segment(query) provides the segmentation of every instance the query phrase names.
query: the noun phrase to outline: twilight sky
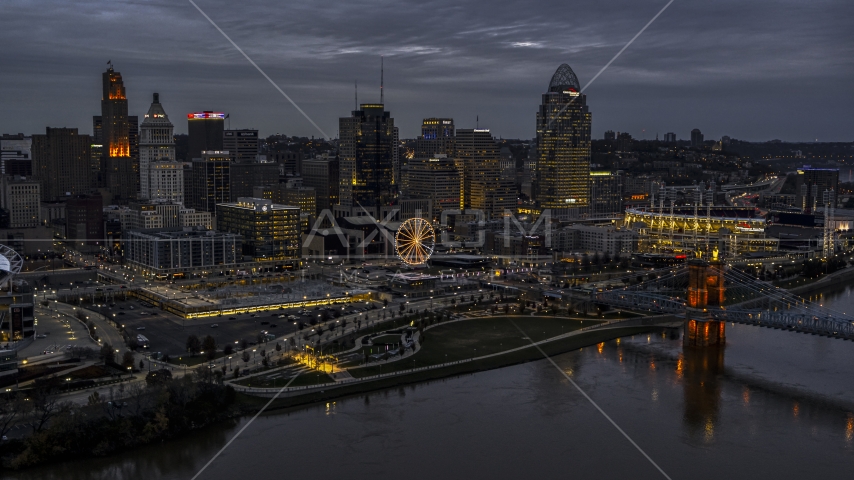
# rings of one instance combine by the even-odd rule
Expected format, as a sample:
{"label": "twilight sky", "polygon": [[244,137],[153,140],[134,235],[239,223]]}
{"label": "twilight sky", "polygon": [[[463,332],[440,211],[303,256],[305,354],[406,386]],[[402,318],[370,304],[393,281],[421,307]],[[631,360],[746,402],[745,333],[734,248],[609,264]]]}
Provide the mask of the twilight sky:
{"label": "twilight sky", "polygon": [[[379,101],[380,54],[385,56],[385,102],[405,138],[417,136],[422,118],[430,116],[453,117],[458,128],[474,128],[476,117],[498,137],[527,139],[535,135],[535,111],[552,74],[561,63],[569,63],[584,86],[668,1],[664,0],[493,0],[489,2],[374,0],[195,0],[198,5],[329,135],[337,136],[338,117],[348,115],[354,104],[354,79],[359,81],[359,102]],[[692,128],[700,128],[708,139],[725,135],[748,140],[852,141],[854,121],[854,3],[849,0],[677,0],[586,90],[596,139],[609,129],[649,139],[670,131],[685,139]],[[43,133],[45,126],[69,126],[91,134],[91,115],[100,114],[100,77],[109,59],[125,79],[131,114],[144,115],[156,90],[178,133],[186,133],[186,112],[204,110],[230,112],[232,128],[258,128],[262,134],[321,135],[223,38],[187,0],[4,0],[0,6],[0,107],[0,133]]]}

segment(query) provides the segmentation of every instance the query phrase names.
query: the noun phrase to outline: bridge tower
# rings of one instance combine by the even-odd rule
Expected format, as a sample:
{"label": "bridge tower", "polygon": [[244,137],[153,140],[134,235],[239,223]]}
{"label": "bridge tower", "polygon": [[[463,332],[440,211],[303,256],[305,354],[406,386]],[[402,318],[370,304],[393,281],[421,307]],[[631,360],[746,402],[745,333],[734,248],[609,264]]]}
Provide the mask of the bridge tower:
{"label": "bridge tower", "polygon": [[722,305],[725,299],[724,270],[724,264],[717,259],[716,251],[711,262],[697,258],[688,261],[688,285],[684,345],[694,347],[704,347],[725,344],[725,323],[711,318],[707,307]]}

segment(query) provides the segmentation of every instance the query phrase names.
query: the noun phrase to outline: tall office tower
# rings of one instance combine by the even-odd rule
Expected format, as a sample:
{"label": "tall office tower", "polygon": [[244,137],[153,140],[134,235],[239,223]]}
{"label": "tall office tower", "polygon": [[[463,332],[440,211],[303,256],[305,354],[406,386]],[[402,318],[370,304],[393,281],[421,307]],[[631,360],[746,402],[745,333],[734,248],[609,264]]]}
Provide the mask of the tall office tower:
{"label": "tall office tower", "polygon": [[36,227],[40,225],[41,203],[40,185],[38,181],[24,177],[3,175],[0,179],[0,207],[6,210],[9,215],[9,228],[25,228]]}
{"label": "tall office tower", "polygon": [[416,140],[414,158],[431,158],[436,154],[444,154],[450,157],[453,156],[454,146],[455,129],[453,119],[449,118],[426,118],[422,120],[421,134]]}
{"label": "tall office tower", "polygon": [[676,134],[672,132],[669,132],[664,134],[664,140],[662,140],[666,143],[676,143],[677,139],[676,138]]}
{"label": "tall office tower", "polygon": [[300,211],[299,207],[276,204],[267,199],[242,197],[233,203],[220,204],[216,214],[218,230],[242,235],[244,239],[243,254],[250,256],[257,262],[274,262],[279,265],[295,265],[301,256],[300,235]]}
{"label": "tall office tower", "polygon": [[75,195],[68,199],[66,206],[66,238],[76,246],[103,244],[104,238],[103,202],[100,194],[92,195]]}
{"label": "tall office tower", "polygon": [[16,135],[3,134],[0,138],[0,174],[5,175],[15,175],[28,176],[32,175],[32,138],[20,133]]}
{"label": "tall office tower", "polygon": [[616,138],[616,133],[612,130],[607,130],[604,134],[604,140],[607,141],[614,141]]}
{"label": "tall office tower", "polygon": [[90,169],[92,176],[92,184],[93,188],[103,188],[106,184],[106,164],[105,166],[106,157],[103,138],[103,120],[101,115],[93,116],[93,129],[91,150],[91,160]]}
{"label": "tall office tower", "polygon": [[[152,164],[156,162],[175,162],[175,154],[173,130],[173,126],[159,101],[159,94],[154,92],[152,104],[145,116],[140,129],[139,150],[140,190],[140,199],[147,199],[162,198],[153,194],[151,186]],[[160,170],[175,173],[173,169],[167,167]]]}
{"label": "tall office tower", "polygon": [[399,133],[399,128],[395,126],[392,130],[392,142],[393,146],[392,148],[393,180],[398,187],[398,192],[401,180],[400,173],[401,169],[400,156],[400,146],[401,148]]}
{"label": "tall office tower", "polygon": [[333,157],[317,157],[319,158],[303,160],[302,165],[302,181],[304,186],[314,188],[316,195],[316,213],[319,215],[322,211],[327,210],[331,212],[334,205],[338,204],[339,198],[339,166],[338,159]]}
{"label": "tall office tower", "polygon": [[[258,130],[243,129],[241,130],[225,130],[223,133],[223,144],[222,149],[229,152],[233,162],[254,162],[259,152],[259,143]],[[245,197],[250,195],[241,195]]]}
{"label": "tall office tower", "polygon": [[552,209],[555,216],[559,218],[567,218],[579,211],[576,207],[586,207],[589,202],[589,180],[591,133],[591,115],[586,104],[586,96],[580,92],[580,84],[572,69],[566,64],[561,64],[551,79],[547,93],[542,95],[542,103],[537,114],[537,146],[538,150],[536,199],[542,209]]}
{"label": "tall office tower", "polygon": [[516,204],[515,187],[512,181],[501,176],[500,151],[489,129],[456,129],[454,158],[457,169],[461,174],[461,204],[467,209],[482,210],[487,218],[499,218],[503,216],[506,209],[514,209]]}
{"label": "tall office tower", "polygon": [[128,116],[128,106],[126,93],[121,74],[114,71],[111,63],[107,70],[102,76],[101,125],[101,135],[105,158],[104,164],[106,169],[105,184],[116,203],[125,203],[135,197],[138,191],[139,176],[138,171],[138,157],[134,158],[131,143],[138,136],[135,131],[131,134],[131,120]]}
{"label": "tall office tower", "polygon": [[695,128],[691,132],[691,146],[695,148],[702,146],[704,141],[704,137],[700,130]]}
{"label": "tall office tower", "polygon": [[804,213],[816,213],[823,210],[823,207],[827,204],[835,208],[836,204],[836,196],[839,190],[839,169],[829,169],[813,168],[809,165],[805,165],[797,170],[796,185],[796,204]]}
{"label": "tall office tower", "polygon": [[589,215],[593,218],[611,218],[617,215],[624,213],[623,200],[622,177],[609,171],[590,171],[590,202]]}
{"label": "tall office tower", "polygon": [[251,162],[237,163],[233,162],[230,166],[230,197],[229,201],[236,201],[240,197],[253,197],[253,188],[257,186],[267,185],[271,183],[278,183],[279,173],[279,164],[272,162],[256,162]]}
{"label": "tall office tower", "polygon": [[79,135],[76,128],[53,128],[47,127],[45,135],[32,135],[33,169],[33,174],[41,183],[41,191],[42,199],[46,201],[52,201],[62,196],[90,193],[93,186],[90,170],[92,138],[88,135]]}
{"label": "tall office tower", "polygon": [[210,212],[216,216],[216,204],[230,202],[230,174],[231,160],[228,151],[207,151],[201,153],[201,158],[192,159],[191,182],[191,190],[188,199],[185,191],[185,200],[190,208]]}
{"label": "tall office tower", "polygon": [[401,196],[408,199],[426,199],[432,202],[432,208],[433,220],[441,220],[441,212],[445,210],[461,210],[461,197],[462,174],[457,168],[453,159],[444,154],[435,154],[430,158],[416,158],[409,161],[402,182],[406,187],[401,191]]}
{"label": "tall office tower", "polygon": [[187,115],[188,121],[188,135],[189,133],[187,161],[202,157],[202,151],[224,151],[223,145],[224,133],[224,122],[226,114],[209,111],[190,113]]}
{"label": "tall office tower", "polygon": [[345,216],[355,216],[366,215],[366,211],[375,216],[380,214],[384,206],[390,206],[397,197],[397,186],[394,176],[394,122],[383,104],[362,104],[358,110],[352,112],[352,116],[339,119],[340,191],[340,212]]}
{"label": "tall office tower", "polygon": [[184,163],[167,160],[153,161],[148,167],[147,181],[148,185],[148,199],[153,201],[158,200],[166,201],[178,204],[183,204],[185,192],[184,181]]}

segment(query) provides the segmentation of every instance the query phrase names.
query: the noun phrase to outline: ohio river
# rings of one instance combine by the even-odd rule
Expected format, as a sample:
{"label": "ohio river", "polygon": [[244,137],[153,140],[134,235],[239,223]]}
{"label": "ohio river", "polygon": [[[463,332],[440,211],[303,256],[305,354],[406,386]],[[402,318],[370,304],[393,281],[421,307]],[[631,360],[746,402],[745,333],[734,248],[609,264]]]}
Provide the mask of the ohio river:
{"label": "ohio river", "polygon": [[[511,367],[373,393],[260,417],[204,473],[200,479],[333,478],[479,479],[492,478],[664,478],[626,439],[545,360]],[[721,351],[683,352],[680,340],[657,335],[628,337],[553,358],[671,478],[678,479],[765,478],[784,479],[850,479],[854,473],[854,343],[748,326],[727,325],[727,346]],[[174,442],[153,446],[113,457],[7,474],[17,479],[190,479],[244,423],[235,422]],[[823,297],[825,306],[854,313],[854,290],[848,289]]]}

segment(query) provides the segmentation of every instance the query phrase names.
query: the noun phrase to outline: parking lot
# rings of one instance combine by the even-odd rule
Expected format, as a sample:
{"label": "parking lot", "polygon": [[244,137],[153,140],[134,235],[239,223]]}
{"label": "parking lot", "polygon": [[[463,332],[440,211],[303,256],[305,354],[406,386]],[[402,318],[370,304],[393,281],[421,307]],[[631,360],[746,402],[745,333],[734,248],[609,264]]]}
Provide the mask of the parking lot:
{"label": "parking lot", "polygon": [[[195,335],[201,339],[208,335],[213,336],[219,348],[227,344],[237,345],[244,341],[250,344],[258,341],[258,335],[265,331],[277,337],[294,332],[301,321],[310,332],[312,320],[319,321],[324,314],[328,319],[333,317],[333,311],[316,309],[299,314],[300,309],[282,310],[253,314],[227,315],[187,320],[154,307],[145,307],[140,300],[133,299],[125,301],[116,301],[115,306],[88,307],[92,310],[115,319],[123,325],[126,332],[133,338],[138,334],[144,335],[149,341],[149,351],[163,353],[175,357],[185,353],[186,341],[189,335]],[[357,306],[334,306],[336,313],[353,312],[354,308],[365,308],[364,302]],[[294,315],[298,319],[279,318],[279,315]]]}

